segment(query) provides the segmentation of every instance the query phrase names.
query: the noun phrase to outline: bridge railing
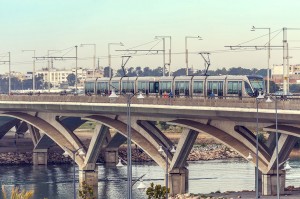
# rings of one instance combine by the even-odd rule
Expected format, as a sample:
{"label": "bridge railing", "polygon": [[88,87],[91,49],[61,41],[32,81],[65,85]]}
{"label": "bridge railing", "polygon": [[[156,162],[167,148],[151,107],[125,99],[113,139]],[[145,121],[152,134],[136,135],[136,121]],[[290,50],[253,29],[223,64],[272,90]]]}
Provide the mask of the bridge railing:
{"label": "bridge railing", "polygon": [[[209,98],[199,97],[187,98],[183,97],[177,98],[146,97],[143,99],[132,98],[131,103],[134,104],[163,105],[176,106],[195,106],[218,107],[225,107],[248,108],[256,108],[256,98],[245,98],[231,97],[227,96],[220,98]],[[12,101],[35,102],[33,103],[39,102],[44,103],[48,102],[50,103],[55,102],[68,103],[72,102],[77,103],[119,103],[126,104],[127,102],[125,96],[120,96],[115,99],[111,99],[106,96],[76,96],[68,95],[64,96],[52,95],[39,95],[41,96],[34,95],[30,96],[26,95],[11,96],[7,95],[0,95],[0,101]],[[278,109],[291,110],[300,110],[300,98],[290,98],[285,100],[278,100],[277,105]],[[275,109],[275,103],[266,103],[263,99],[259,104],[259,108],[271,109]]]}

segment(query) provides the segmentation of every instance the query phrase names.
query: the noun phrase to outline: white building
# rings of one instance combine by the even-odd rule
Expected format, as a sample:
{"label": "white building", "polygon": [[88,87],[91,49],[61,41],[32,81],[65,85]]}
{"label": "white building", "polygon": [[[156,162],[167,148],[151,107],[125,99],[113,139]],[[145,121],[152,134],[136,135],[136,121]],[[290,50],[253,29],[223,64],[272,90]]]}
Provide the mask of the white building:
{"label": "white building", "polygon": [[[283,75],[283,65],[273,65],[272,71],[272,75]],[[295,74],[300,74],[300,64],[296,64],[298,65],[290,65],[289,68],[289,72],[288,72],[290,75]]]}
{"label": "white building", "polygon": [[[76,69],[62,69],[64,70],[57,69],[53,68],[55,69],[52,69],[48,72],[47,68],[40,71],[36,71],[36,75],[42,75],[43,77],[43,81],[46,82],[50,82],[53,86],[54,87],[59,87],[61,83],[64,83],[68,81],[67,78],[69,74],[76,74]],[[86,78],[87,74],[87,69],[78,68],[77,71],[77,77],[81,84],[82,83],[83,83]]]}

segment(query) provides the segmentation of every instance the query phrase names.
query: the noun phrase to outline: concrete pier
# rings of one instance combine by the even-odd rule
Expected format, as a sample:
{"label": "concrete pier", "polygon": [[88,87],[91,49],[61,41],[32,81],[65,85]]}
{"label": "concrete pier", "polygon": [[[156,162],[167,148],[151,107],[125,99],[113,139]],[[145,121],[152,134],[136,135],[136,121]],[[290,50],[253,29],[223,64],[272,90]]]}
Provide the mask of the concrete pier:
{"label": "concrete pier", "polygon": [[79,170],[79,181],[80,189],[82,189],[82,183],[85,182],[85,183],[93,188],[93,196],[97,198],[98,194],[98,169],[99,168],[95,167],[95,170]]}
{"label": "concrete pier", "polygon": [[173,195],[187,193],[188,191],[188,183],[189,173],[188,169],[184,167],[185,168],[176,168],[169,172],[169,183],[170,193]]}
{"label": "concrete pier", "polygon": [[112,165],[116,165],[118,162],[118,149],[116,148],[107,148],[106,150],[105,148],[104,156],[104,160],[106,164]]}
{"label": "concrete pier", "polygon": [[33,165],[47,165],[48,157],[48,150],[46,149],[34,149],[33,151],[33,155],[32,159],[33,161]]}
{"label": "concrete pier", "polygon": [[[262,176],[262,195],[276,195],[277,193],[277,178],[276,171],[272,173],[264,174]],[[286,177],[285,171],[281,171],[280,169],[279,174],[280,194],[284,194],[285,182],[285,175]]]}

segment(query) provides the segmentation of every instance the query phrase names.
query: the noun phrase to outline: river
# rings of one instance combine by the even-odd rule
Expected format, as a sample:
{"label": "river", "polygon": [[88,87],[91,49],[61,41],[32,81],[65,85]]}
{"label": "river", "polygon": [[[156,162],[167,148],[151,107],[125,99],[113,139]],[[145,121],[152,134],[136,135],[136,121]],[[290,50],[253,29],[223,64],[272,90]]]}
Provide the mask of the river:
{"label": "river", "polygon": [[[242,159],[228,159],[226,160],[198,161],[194,162],[189,162],[189,193],[207,193],[219,191],[223,192],[228,191],[254,190],[254,178],[255,166]],[[32,166],[0,166],[0,182],[5,185],[5,189],[10,190],[14,185],[18,184],[21,188],[34,189],[34,199],[52,198],[59,199],[66,199],[73,198],[73,186],[72,181],[73,171],[71,165],[62,165]],[[105,167],[103,164],[98,166],[99,173],[98,194],[100,199],[119,199],[126,198],[126,166],[122,168]],[[147,187],[152,181],[156,184],[164,184],[164,170],[154,163],[133,163],[133,178],[146,174],[144,181]],[[292,168],[287,174],[286,186],[293,185],[299,188],[300,184],[300,159],[296,159],[289,161]],[[133,188],[133,194],[134,198],[142,199],[146,197],[145,193],[141,193],[137,188],[138,182]],[[78,177],[76,169],[76,176]]]}

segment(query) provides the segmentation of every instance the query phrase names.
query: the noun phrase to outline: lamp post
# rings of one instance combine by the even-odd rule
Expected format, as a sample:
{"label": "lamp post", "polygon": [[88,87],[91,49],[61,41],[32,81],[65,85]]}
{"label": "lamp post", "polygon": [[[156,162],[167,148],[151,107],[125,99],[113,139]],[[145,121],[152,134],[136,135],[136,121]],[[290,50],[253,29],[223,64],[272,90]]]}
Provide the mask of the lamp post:
{"label": "lamp post", "polygon": [[276,135],[275,137],[276,141],[276,170],[277,174],[276,172],[277,189],[277,199],[281,198],[280,197],[280,192],[279,188],[280,190],[279,177],[279,168],[278,147],[278,121],[277,104],[277,100],[276,95],[273,99],[273,100],[270,98],[273,98],[269,95],[267,100],[265,101],[268,103],[272,103],[273,101],[274,99],[275,103],[275,119],[276,133],[275,131]]}
{"label": "lamp post", "polygon": [[8,95],[12,94],[11,93],[11,54],[12,53],[8,52],[8,60],[4,61],[2,61],[0,60],[1,65],[3,62],[3,64],[8,63],[9,65],[8,80]]}
{"label": "lamp post", "polygon": [[[127,183],[127,199],[132,199],[132,167],[131,148],[131,100],[136,94],[140,94],[136,97],[139,99],[143,99],[144,98],[141,92],[139,92],[137,93],[132,94],[134,93],[123,94],[124,98],[125,96],[127,100],[127,141]],[[115,92],[115,88],[113,88],[111,93],[109,96],[109,98],[117,98],[118,96]],[[112,84],[111,86],[113,87]]]}
{"label": "lamp post", "polygon": [[35,50],[22,50],[22,52],[29,52],[29,51],[33,52],[33,58],[34,56],[33,61],[33,70],[32,75],[33,83],[32,90],[33,88],[33,93],[35,93]]}
{"label": "lamp post", "polygon": [[166,180],[165,184],[166,188],[166,199],[168,199],[168,166],[169,168],[168,161],[168,152],[171,152],[173,155],[176,151],[175,147],[173,144],[172,148],[168,148],[163,146],[159,146],[158,152],[159,151],[162,155],[163,153],[165,154],[166,168],[166,172],[165,174]]}
{"label": "lamp post", "polygon": [[270,47],[271,37],[270,39],[271,35],[271,28],[258,28],[254,26],[253,25],[251,31],[255,31],[257,29],[261,29],[268,30],[269,34],[268,49],[268,63],[267,78],[267,92],[269,95],[270,81],[269,82],[270,75],[269,73],[270,69]]}
{"label": "lamp post", "polygon": [[81,47],[85,46],[90,45],[94,46],[94,50],[93,63],[93,77],[95,77],[96,62],[96,44],[82,44],[80,45]]}
{"label": "lamp post", "polygon": [[[73,161],[73,185],[74,199],[76,199],[76,190],[75,175],[75,156],[77,152],[79,152],[77,153],[81,156],[84,156],[85,154],[82,147],[76,150],[72,150],[66,147],[63,148],[67,149],[67,150],[72,153]],[[65,150],[66,151],[62,154],[66,157],[70,156],[69,155],[69,153]]]}
{"label": "lamp post", "polygon": [[[145,174],[141,176],[134,181],[131,186],[133,187],[135,183],[136,184],[139,180],[140,182],[140,183],[137,187],[138,190],[142,192],[144,192],[146,188],[146,186],[143,182],[143,179],[142,178],[147,174]],[[119,168],[120,168],[124,166],[124,163],[123,165],[122,161],[126,163],[127,165],[127,162],[120,157],[119,156],[119,160],[117,165],[115,166]]]}
{"label": "lamp post", "polygon": [[121,42],[117,43],[108,43],[108,61],[109,73],[109,77],[110,79],[112,75],[111,72],[111,61],[110,46],[112,45],[116,45],[123,46],[125,45]]}
{"label": "lamp post", "polygon": [[259,132],[258,123],[258,108],[259,100],[260,100],[264,99],[264,95],[263,97],[262,92],[259,92],[259,94],[256,98],[256,106],[257,110],[256,119],[256,125],[257,123],[256,128],[256,164],[255,181],[256,198],[257,199],[259,198],[258,187],[258,174],[259,176],[258,163],[259,156],[258,152],[259,144],[258,136]]}
{"label": "lamp post", "polygon": [[77,95],[78,91],[78,85],[77,80],[78,82],[78,76],[77,78],[78,74],[78,47],[76,44],[75,49],[75,95]]}
{"label": "lamp post", "polygon": [[[48,63],[47,61],[48,65],[48,82],[47,80],[48,84],[48,92],[50,92],[50,87],[51,85],[50,80],[51,82],[50,73],[51,75],[50,68],[50,64],[49,60],[50,52],[53,51],[54,52],[59,50],[48,50]],[[53,69],[53,57],[51,60],[51,69]]]}
{"label": "lamp post", "polygon": [[186,58],[186,76],[188,76],[189,75],[188,70],[189,67],[188,62],[188,50],[187,45],[188,43],[187,42],[189,38],[196,38],[200,40],[201,40],[203,39],[199,36],[186,36],[185,39],[185,44],[186,54],[185,52]]}
{"label": "lamp post", "polygon": [[9,58],[9,62],[8,60],[9,64],[9,95],[11,95],[11,52],[8,52]]}

